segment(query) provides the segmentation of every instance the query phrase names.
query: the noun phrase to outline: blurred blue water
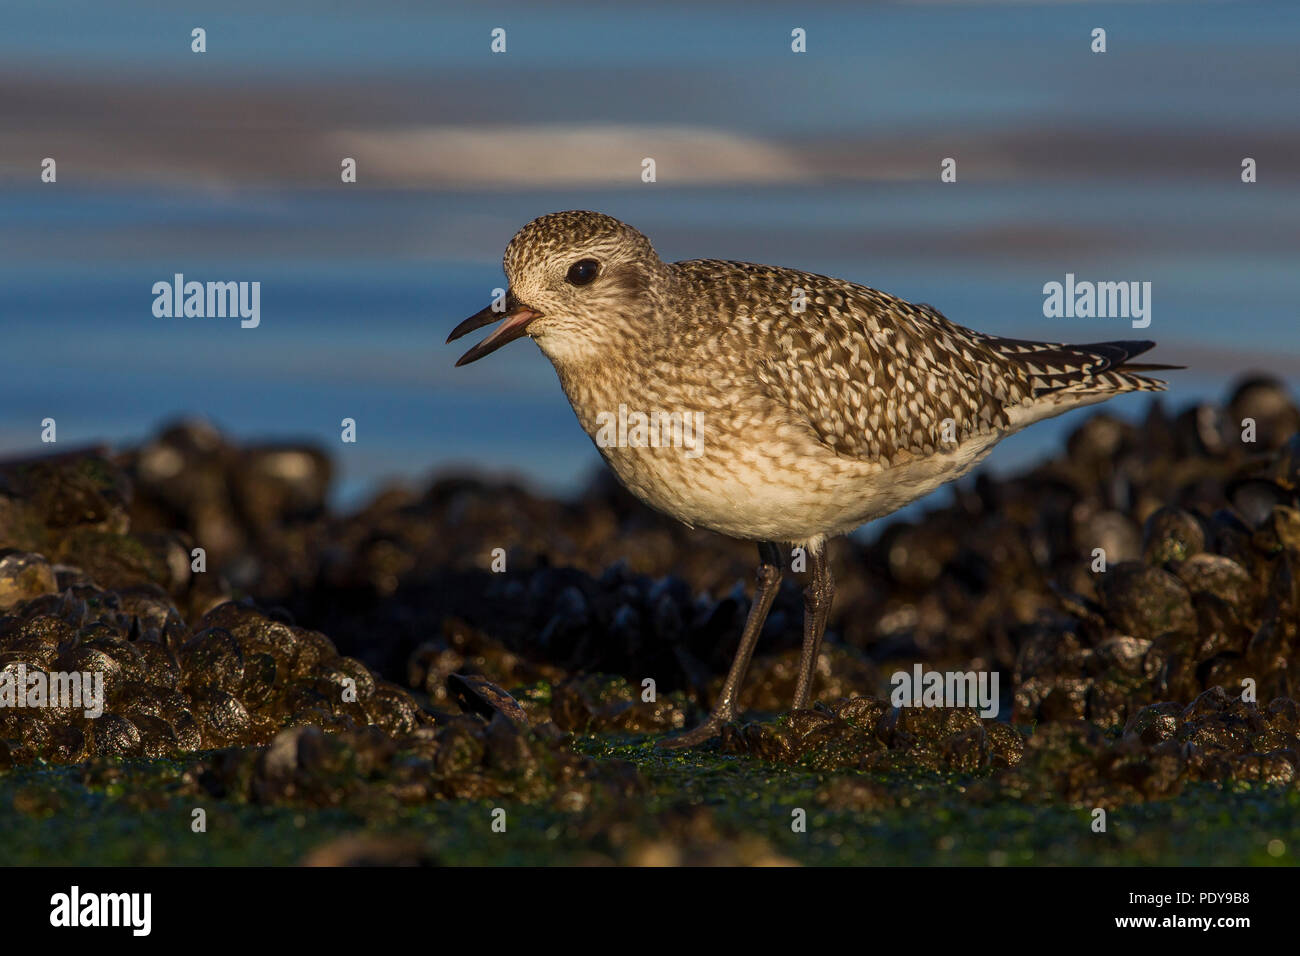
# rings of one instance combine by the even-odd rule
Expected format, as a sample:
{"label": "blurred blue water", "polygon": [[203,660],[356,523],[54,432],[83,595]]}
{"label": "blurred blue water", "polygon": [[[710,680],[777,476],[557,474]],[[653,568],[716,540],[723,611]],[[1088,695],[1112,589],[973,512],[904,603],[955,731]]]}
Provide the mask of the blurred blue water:
{"label": "blurred blue water", "polygon": [[[40,419],[57,418],[60,444],[133,441],[176,414],[201,413],[242,439],[296,436],[322,441],[341,461],[343,500],[354,501],[385,476],[412,478],[454,463],[516,472],[552,489],[569,489],[600,461],[574,421],[547,361],[525,341],[465,370],[451,368],[466,343],[442,344],[447,331],[502,284],[499,254],[518,225],[555,208],[597,208],[638,225],[668,259],[710,256],[768,261],[847,277],[941,309],[957,323],[1012,336],[1061,340],[1155,337],[1166,361],[1192,355],[1198,366],[1175,376],[1171,405],[1219,395],[1235,373],[1262,364],[1286,376],[1300,368],[1296,224],[1300,179],[1277,175],[1282,157],[1261,159],[1261,183],[1244,188],[1233,172],[1256,132],[1295,134],[1297,4],[1126,5],[834,6],[811,14],[770,5],[661,4],[648,11],[510,6],[468,9],[392,2],[355,7],[240,3],[185,13],[171,4],[5,3],[0,36],[2,67],[61,82],[127,77],[147,86],[177,76],[235,90],[352,77],[426,87],[437,122],[470,104],[506,110],[502,123],[676,123],[825,142],[840,134],[957,135],[978,143],[983,131],[1098,130],[1138,150],[1148,135],[1199,129],[1223,138],[1223,178],[1160,173],[967,180],[952,188],[930,181],[863,181],[825,176],[803,182],[721,186],[344,189],[287,181],[272,185],[82,181],[68,171],[55,189],[11,174],[0,180],[0,453],[37,450]],[[1082,278],[1151,280],[1155,291],[1152,327],[1136,332],[1125,321],[1044,319],[1041,286],[1072,271]],[[243,331],[233,319],[155,319],[150,286],[178,271],[195,280],[261,280],[262,326]],[[1006,469],[1039,455],[1080,419],[1069,415],[1006,441],[991,463]],[[114,116],[80,117],[72,110],[19,132],[31,138],[93,122],[111,130]],[[1108,26],[1113,51],[1103,66],[1081,39],[1095,23]],[[512,52],[504,63],[485,55],[488,28],[506,25]],[[807,27],[814,56],[788,55],[790,24]],[[194,24],[208,28],[210,55],[196,61],[185,38]],[[358,420],[359,444],[338,442],[343,417]],[[1126,396],[1111,407],[1138,415],[1147,399]]]}

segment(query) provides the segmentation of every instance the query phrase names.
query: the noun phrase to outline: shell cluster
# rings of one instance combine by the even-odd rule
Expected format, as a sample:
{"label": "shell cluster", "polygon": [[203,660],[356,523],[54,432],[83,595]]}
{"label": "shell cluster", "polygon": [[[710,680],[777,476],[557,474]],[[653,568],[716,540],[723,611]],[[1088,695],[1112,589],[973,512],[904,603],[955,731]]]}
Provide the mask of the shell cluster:
{"label": "shell cluster", "polygon": [[[166,757],[199,750],[268,744],[282,728],[312,726],[338,732],[372,725],[398,738],[432,722],[406,690],[378,678],[359,661],[339,655],[331,641],[322,633],[290,625],[254,608],[229,602],[219,605],[189,627],[167,596],[147,588],[104,590],[89,584],[74,584],[59,592],[12,604],[0,620],[0,672],[31,675],[40,672],[100,674],[103,680],[102,715],[90,715],[74,707],[0,708],[0,760],[17,764],[36,759],[68,764],[92,757]],[[20,566],[31,576],[36,568],[48,584],[56,575],[39,555],[12,551],[0,558],[0,574]]]}
{"label": "shell cluster", "polygon": [[[203,423],[182,422],[124,454],[83,454],[0,464],[0,673],[91,670],[105,676],[104,714],[0,708],[0,766],[206,754],[192,786],[256,800],[330,803],[330,794],[415,801],[509,793],[540,799],[607,785],[614,794],[636,789],[624,767],[582,756],[568,735],[665,733],[694,723],[719,685],[747,612],[754,560],[749,546],[689,530],[647,511],[604,475],[571,501],[552,501],[515,486],[445,476],[421,491],[387,488],[360,510],[340,515],[328,507],[329,459],[317,449],[293,445],[240,448]],[[874,538],[838,540],[831,553],[839,591],[818,673],[819,708],[780,717],[792,691],[802,610],[798,575],[786,575],[740,703],[756,720],[727,730],[725,751],[823,769],[919,770],[984,775],[992,793],[1122,800],[1168,795],[1190,780],[1249,780],[1294,785],[1300,754],[1296,718],[1300,681],[1300,410],[1278,382],[1247,380],[1224,403],[1169,413],[1158,403],[1136,424],[1098,413],[1081,422],[1061,455],[1017,477],[981,477],[954,488],[950,503],[913,520],[889,522]],[[1003,719],[888,706],[890,675],[919,663],[930,670],[998,670]],[[893,799],[870,787],[837,784],[821,796],[851,806]]]}

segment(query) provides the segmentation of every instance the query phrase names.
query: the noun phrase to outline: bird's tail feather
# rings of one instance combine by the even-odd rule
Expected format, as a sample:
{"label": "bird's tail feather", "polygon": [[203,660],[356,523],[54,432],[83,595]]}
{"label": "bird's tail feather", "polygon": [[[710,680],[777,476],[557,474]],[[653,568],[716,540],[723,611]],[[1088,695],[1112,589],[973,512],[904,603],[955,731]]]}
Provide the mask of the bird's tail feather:
{"label": "bird's tail feather", "polygon": [[1160,391],[1166,389],[1166,382],[1136,373],[1177,369],[1183,366],[1145,363],[1131,363],[1131,359],[1151,349],[1156,344],[1149,340],[1129,340],[1073,345],[988,337],[985,344],[1004,357],[1021,365],[1029,374],[1033,397],[1038,398],[1058,392],[1086,392]]}

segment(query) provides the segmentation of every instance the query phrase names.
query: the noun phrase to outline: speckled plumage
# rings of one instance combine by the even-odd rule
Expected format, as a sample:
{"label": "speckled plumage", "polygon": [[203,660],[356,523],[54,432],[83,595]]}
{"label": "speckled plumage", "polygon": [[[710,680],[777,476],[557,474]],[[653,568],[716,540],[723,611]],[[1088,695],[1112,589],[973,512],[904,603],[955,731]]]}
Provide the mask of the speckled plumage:
{"label": "speckled plumage", "polygon": [[[777,543],[807,547],[810,578],[805,600],[805,634],[794,707],[806,707],[834,587],[825,552],[825,540],[895,510],[971,469],[1002,438],[1036,421],[1128,391],[1162,389],[1165,384],[1136,373],[1155,367],[1126,364],[1154,343],[1141,341],[1071,346],[1000,338],[956,326],[931,306],[916,305],[852,282],[789,269],[716,259],[663,263],[641,232],[601,213],[570,211],[541,217],[521,229],[507,247],[504,264],[509,281],[505,315],[486,309],[457,326],[453,339],[501,318],[501,326],[457,363],[472,362],[521,335],[532,337],[551,360],[579,421],[624,485],[648,505],[691,525],[760,543],[759,586],[731,669],[708,722],[667,744],[684,747],[708,740],[735,712],[736,698],[785,564]],[[697,443],[610,439],[609,419],[628,411],[691,418]]]}
{"label": "speckled plumage", "polygon": [[[595,438],[598,413],[619,409],[701,413],[702,454],[690,460],[677,448],[606,447],[599,449],[624,484],[650,505],[686,522],[740,538],[808,543],[846,531],[897,508],[970,469],[1000,438],[1044,417],[1131,390],[1164,388],[1162,383],[1123,369],[1123,364],[1152,343],[1136,342],[1075,346],[1004,339],[959,327],[935,310],[847,281],[790,269],[721,260],[661,261],[644,235],[617,220],[592,212],[566,212],[540,217],[516,234],[504,257],[511,298],[543,313],[527,330],[552,360],[580,423]],[[564,269],[586,256],[601,262],[601,274],[591,286],[565,288]],[[800,289],[805,308],[794,309]]]}

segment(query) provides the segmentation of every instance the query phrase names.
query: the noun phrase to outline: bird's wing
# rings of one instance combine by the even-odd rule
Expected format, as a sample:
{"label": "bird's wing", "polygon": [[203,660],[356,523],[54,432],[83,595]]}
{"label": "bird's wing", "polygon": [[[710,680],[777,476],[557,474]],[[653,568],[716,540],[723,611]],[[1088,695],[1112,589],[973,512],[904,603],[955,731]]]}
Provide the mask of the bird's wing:
{"label": "bird's wing", "polygon": [[1010,428],[1010,409],[1060,399],[1051,393],[1117,391],[1159,387],[1163,384],[1120,370],[1127,360],[1152,344],[1148,342],[1120,342],[1081,346],[1004,339],[975,332],[953,323],[931,306],[916,305],[870,288],[823,276],[743,263],[713,263],[712,287],[730,288],[731,330],[745,340],[750,372],[769,397],[798,420],[805,421],[817,438],[841,457],[896,463],[912,456],[932,454],[972,435]]}

